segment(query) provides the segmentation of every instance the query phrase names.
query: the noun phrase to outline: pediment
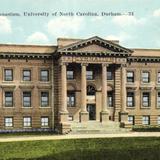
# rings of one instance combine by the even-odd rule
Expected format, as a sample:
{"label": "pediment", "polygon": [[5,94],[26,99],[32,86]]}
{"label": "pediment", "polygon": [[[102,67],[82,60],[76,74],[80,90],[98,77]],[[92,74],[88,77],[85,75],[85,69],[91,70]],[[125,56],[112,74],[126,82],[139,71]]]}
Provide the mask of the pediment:
{"label": "pediment", "polygon": [[109,51],[107,52],[112,51],[108,49],[99,45],[95,44],[92,44],[82,47],[76,49],[75,51],[89,52],[104,52]]}
{"label": "pediment", "polygon": [[120,45],[107,40],[105,40],[96,36],[97,37],[92,37],[88,39],[82,40],[80,40],[80,41],[63,47],[58,49],[58,52],[63,52],[64,54],[64,52],[68,53],[71,52],[76,53],[74,52],[83,53],[93,53],[91,52],[96,53],[94,52],[99,53],[111,53],[109,52],[124,53],[130,55],[132,52],[132,50],[126,48],[121,46]]}

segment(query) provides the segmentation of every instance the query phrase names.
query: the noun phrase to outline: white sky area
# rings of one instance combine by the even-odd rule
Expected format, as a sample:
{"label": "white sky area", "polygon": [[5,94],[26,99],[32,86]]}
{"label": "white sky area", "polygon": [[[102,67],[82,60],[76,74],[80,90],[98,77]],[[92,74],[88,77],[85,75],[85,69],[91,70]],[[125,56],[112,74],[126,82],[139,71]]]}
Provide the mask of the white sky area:
{"label": "white sky area", "polygon": [[[99,36],[105,39],[112,40],[119,40],[121,45],[125,47],[134,48],[160,48],[160,1],[158,0],[151,1],[151,0],[91,0],[34,0],[0,0],[0,43],[7,43],[30,44],[56,44],[56,39],[59,37],[82,38],[89,38],[93,36]],[[75,14],[77,13],[89,13],[87,12],[97,14],[97,16],[81,16]],[[31,13],[40,13],[44,16],[24,16],[24,12]],[[21,16],[1,16],[7,13],[17,13]],[[109,15],[112,11],[112,13],[124,14],[125,15],[114,16]],[[67,13],[68,16],[60,16],[59,12]],[[102,16],[102,12],[106,12],[109,16]],[[50,14],[47,16],[45,15]]]}

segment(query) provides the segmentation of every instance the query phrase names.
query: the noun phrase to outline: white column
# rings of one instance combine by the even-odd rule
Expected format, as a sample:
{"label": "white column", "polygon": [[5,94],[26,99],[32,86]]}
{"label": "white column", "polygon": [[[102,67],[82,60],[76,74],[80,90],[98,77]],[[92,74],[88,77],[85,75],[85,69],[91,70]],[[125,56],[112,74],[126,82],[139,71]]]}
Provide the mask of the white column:
{"label": "white column", "polygon": [[66,67],[66,63],[62,63],[61,66],[61,112],[68,112],[67,109],[67,83],[66,74],[67,70]]}
{"label": "white column", "polygon": [[86,108],[86,86],[87,88],[86,83],[86,68],[87,64],[81,64],[81,112],[86,112],[87,111]]}
{"label": "white column", "polygon": [[108,64],[104,64],[106,63],[102,64],[102,105],[101,118],[101,122],[107,122],[109,119],[109,113],[107,107],[107,68]]}
{"label": "white column", "polygon": [[86,70],[87,64],[81,64],[81,105],[80,120],[82,122],[87,122],[89,118],[89,117],[86,107],[87,107],[86,104],[87,106],[86,101],[86,93],[87,95],[86,90],[87,86],[86,77]]}
{"label": "white column", "polygon": [[122,90],[121,88],[122,92],[121,91],[122,98],[122,106],[121,110],[122,112],[126,112],[126,99],[127,95],[126,88],[126,65],[124,64],[125,65],[121,65],[122,79]]}
{"label": "white column", "polygon": [[106,112],[107,110],[108,103],[107,100],[108,102],[107,95],[107,66],[109,65],[105,64],[102,64],[102,112]]}

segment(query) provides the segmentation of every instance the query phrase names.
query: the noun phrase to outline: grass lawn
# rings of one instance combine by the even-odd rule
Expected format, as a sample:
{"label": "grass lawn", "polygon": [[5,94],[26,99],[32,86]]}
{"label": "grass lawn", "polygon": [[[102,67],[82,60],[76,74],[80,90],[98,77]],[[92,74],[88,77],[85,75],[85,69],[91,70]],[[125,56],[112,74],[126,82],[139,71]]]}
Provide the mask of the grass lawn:
{"label": "grass lawn", "polygon": [[97,139],[80,139],[64,140],[36,141],[14,142],[0,143],[0,159],[27,159],[34,160],[32,159],[47,160],[160,160],[160,138],[103,138]]}
{"label": "grass lawn", "polygon": [[31,136],[44,136],[53,135],[51,136],[56,135],[58,135],[53,132],[15,132],[13,133],[0,133],[0,138],[11,137],[23,136],[27,137],[26,136],[30,137]]}

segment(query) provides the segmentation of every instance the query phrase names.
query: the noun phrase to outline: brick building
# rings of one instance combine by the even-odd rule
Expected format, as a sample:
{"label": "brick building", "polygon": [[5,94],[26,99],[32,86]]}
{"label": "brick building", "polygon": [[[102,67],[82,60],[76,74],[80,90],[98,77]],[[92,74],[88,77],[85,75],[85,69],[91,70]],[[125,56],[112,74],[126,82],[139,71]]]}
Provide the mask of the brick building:
{"label": "brick building", "polygon": [[100,123],[106,123],[109,121],[119,122],[124,127],[131,127],[131,125],[160,125],[160,50],[156,49],[128,49],[118,44],[118,41],[109,41],[95,36],[88,39],[69,39],[61,38],[57,39],[57,45],[53,46],[27,45],[18,45],[0,44],[0,128],[1,132],[6,131],[21,131],[52,130],[66,133],[70,131],[72,122],[82,123],[90,121],[97,121]]}

